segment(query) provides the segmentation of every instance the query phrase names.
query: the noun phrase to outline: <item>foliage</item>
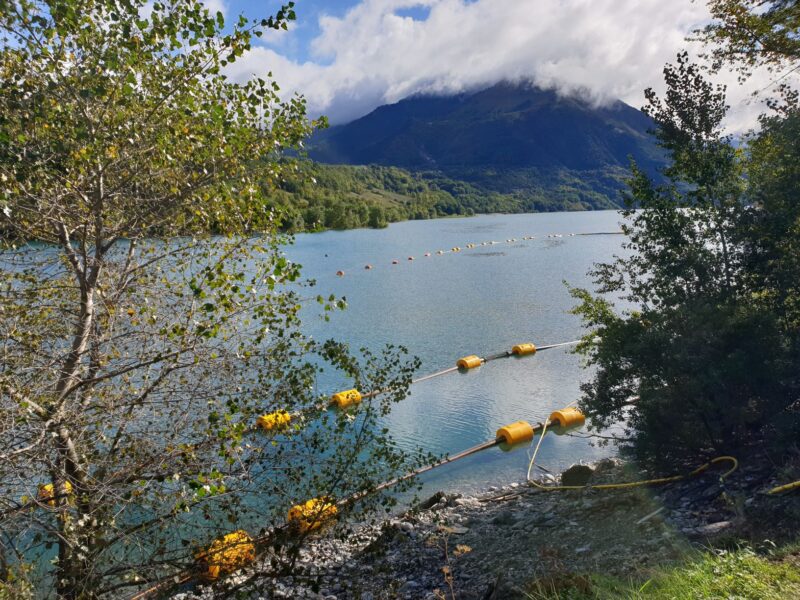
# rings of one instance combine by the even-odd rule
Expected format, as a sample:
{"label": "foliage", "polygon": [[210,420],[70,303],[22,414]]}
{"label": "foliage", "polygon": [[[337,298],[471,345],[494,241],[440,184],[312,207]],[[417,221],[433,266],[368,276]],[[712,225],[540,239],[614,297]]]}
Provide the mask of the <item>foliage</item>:
{"label": "foliage", "polygon": [[299,164],[299,172],[293,177],[287,177],[278,190],[270,194],[270,201],[286,215],[285,227],[294,231],[305,230],[344,229],[360,227],[380,228],[399,220],[433,218],[450,214],[466,214],[466,207],[460,204],[450,195],[437,190],[421,178],[400,169],[389,167],[355,167],[322,165],[306,161]]}
{"label": "foliage", "polygon": [[710,45],[714,68],[718,70],[727,65],[736,65],[744,77],[749,75],[755,67],[765,65],[771,68],[782,68],[787,66],[795,71],[794,63],[800,55],[800,39],[797,34],[800,27],[800,8],[795,0],[709,0],[708,5],[714,20],[702,30],[696,32],[696,37]]}
{"label": "foliage", "polygon": [[[676,64],[665,67],[667,91],[663,101],[648,89],[648,113],[656,120],[658,141],[669,153],[673,163],[664,171],[668,183],[659,186],[634,166],[625,214],[630,256],[597,266],[594,276],[601,298],[580,289],[572,292],[582,302],[575,310],[593,330],[580,349],[598,369],[592,381],[584,384],[583,406],[597,428],[624,421],[632,440],[631,447],[641,458],[665,463],[707,451],[729,452],[781,430],[789,437],[798,429],[797,399],[800,359],[797,349],[798,329],[785,315],[798,300],[791,254],[796,245],[796,203],[789,200],[794,168],[780,169],[781,165],[796,165],[795,139],[785,135],[796,117],[775,122],[752,142],[752,155],[737,151],[720,131],[726,109],[723,88],[715,88],[682,53]],[[613,305],[617,297],[627,309],[618,314]],[[773,162],[772,152],[785,155],[785,163]]]}
{"label": "foliage", "polygon": [[[0,262],[0,531],[0,566],[11,565],[35,586],[37,595],[70,598],[115,597],[192,567],[195,555],[220,535],[243,527],[257,534],[262,549],[272,545],[272,560],[257,576],[293,570],[302,536],[288,536],[283,526],[288,507],[312,497],[345,499],[422,460],[397,451],[379,420],[403,397],[417,363],[396,347],[356,360],[343,345],[307,340],[300,331],[300,266],[286,260],[265,197],[292,164],[281,151],[295,146],[310,130],[302,98],[280,101],[275,83],[256,78],[239,85],[226,79],[223,69],[249,49],[252,38],[295,18],[291,3],[271,17],[250,22],[244,16],[229,25],[195,1],[60,0],[46,3],[26,0],[2,3],[0,63]],[[327,412],[315,383],[322,370],[336,371],[338,381],[354,380],[359,389],[384,391],[352,414]],[[255,433],[254,417],[280,408],[294,413],[290,428],[269,438]],[[341,505],[340,513],[375,509],[390,501],[383,495]],[[319,298],[324,310],[345,305],[342,300]],[[269,229],[266,236],[248,237],[254,227]],[[39,485],[51,484],[55,494],[40,494]]]}
{"label": "foliage", "polygon": [[778,316],[786,330],[800,331],[800,259],[800,206],[796,194],[800,186],[800,147],[797,142],[800,137],[800,112],[796,108],[762,119],[762,132],[749,146],[751,156],[748,171],[751,200],[759,210],[755,211],[746,238],[758,241],[748,263],[748,275],[756,282],[765,282],[770,293],[761,295],[758,300]]}
{"label": "foliage", "polygon": [[[535,170],[498,171],[492,170],[480,173],[465,171],[459,175],[462,179],[453,179],[438,172],[410,172],[396,167],[332,165],[301,161],[296,172],[285,172],[277,189],[265,193],[267,205],[281,215],[281,228],[291,232],[365,227],[380,228],[400,220],[463,216],[481,213],[513,213],[616,208],[615,196],[622,185],[623,175],[613,170],[607,170],[592,174],[563,171],[548,175]],[[505,191],[492,191],[499,187]]]}

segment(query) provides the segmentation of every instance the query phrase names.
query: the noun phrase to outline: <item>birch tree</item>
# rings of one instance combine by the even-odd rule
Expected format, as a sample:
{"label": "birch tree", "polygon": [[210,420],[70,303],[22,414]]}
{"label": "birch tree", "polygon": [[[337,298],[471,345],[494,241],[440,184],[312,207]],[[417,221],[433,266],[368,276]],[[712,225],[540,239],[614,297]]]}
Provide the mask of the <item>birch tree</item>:
{"label": "birch tree", "polygon": [[[0,580],[26,581],[41,596],[72,598],[116,597],[194,567],[200,550],[226,532],[239,529],[263,532],[284,522],[287,508],[310,497],[339,498],[366,491],[380,478],[407,467],[412,459],[396,450],[377,422],[392,402],[404,397],[414,363],[394,349],[356,361],[340,343],[318,344],[302,335],[299,319],[301,296],[308,296],[297,266],[285,257],[268,202],[269,191],[291,164],[282,151],[295,147],[312,129],[301,96],[281,101],[276,84],[266,77],[232,83],[223,71],[250,49],[253,39],[294,19],[292,3],[264,19],[237,18],[232,24],[194,0],[50,0],[0,1],[0,236],[0,531]],[[323,367],[365,388],[387,390],[352,414],[325,412],[315,381]],[[260,435],[252,425],[260,414],[286,410],[295,417],[281,432]],[[303,536],[277,551],[266,574],[290,570]],[[368,496],[358,506],[366,510],[388,500]],[[335,298],[319,298],[322,310],[343,304]]]}

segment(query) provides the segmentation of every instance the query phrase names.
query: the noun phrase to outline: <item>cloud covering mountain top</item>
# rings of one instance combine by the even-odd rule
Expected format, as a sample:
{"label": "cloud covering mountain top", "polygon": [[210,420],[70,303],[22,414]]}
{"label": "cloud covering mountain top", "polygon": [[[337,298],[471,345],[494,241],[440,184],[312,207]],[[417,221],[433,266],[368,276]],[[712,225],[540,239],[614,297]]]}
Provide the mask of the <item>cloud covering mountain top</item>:
{"label": "cloud covering mountain top", "polygon": [[[339,16],[320,15],[307,60],[291,60],[282,50],[293,33],[269,37],[265,45],[257,47],[230,71],[238,79],[270,71],[285,91],[304,93],[312,116],[327,114],[335,124],[352,120],[379,106],[419,93],[450,94],[487,87],[499,81],[526,81],[567,94],[577,93],[600,104],[616,98],[638,107],[642,104],[644,87],[663,88],[661,74],[664,64],[674,59],[678,50],[688,47],[696,56],[702,49],[685,41],[686,36],[709,19],[704,3],[678,0],[363,0]],[[766,85],[775,74],[757,73],[745,88],[737,84],[735,74],[720,74],[718,80],[729,85],[729,97],[733,110],[728,124],[731,131],[740,132],[753,125],[762,105],[750,99],[752,91]]]}

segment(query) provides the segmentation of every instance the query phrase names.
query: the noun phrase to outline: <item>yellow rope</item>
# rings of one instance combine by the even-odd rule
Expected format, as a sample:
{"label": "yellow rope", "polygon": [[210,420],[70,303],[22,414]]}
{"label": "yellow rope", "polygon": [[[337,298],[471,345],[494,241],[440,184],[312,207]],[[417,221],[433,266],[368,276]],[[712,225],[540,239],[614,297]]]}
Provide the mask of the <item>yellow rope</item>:
{"label": "yellow rope", "polygon": [[542,442],[546,433],[549,423],[549,419],[545,419],[543,423],[541,434],[530,460],[526,478],[529,483],[534,483],[531,477],[531,473],[535,464],[535,460]]}
{"label": "yellow rope", "polygon": [[[547,429],[546,422],[539,440],[530,461],[527,474],[528,483],[542,490],[551,491],[576,490],[589,488],[601,490],[630,488],[649,485],[665,484],[682,480],[699,474],[707,470],[714,464],[725,461],[733,463],[731,467],[719,477],[723,480],[738,468],[738,460],[731,456],[723,456],[717,457],[702,465],[687,474],[630,482],[609,484],[562,486],[547,486],[539,483],[531,478],[531,473],[540,447]],[[800,486],[800,481],[783,487]]]}
{"label": "yellow rope", "polygon": [[766,493],[769,495],[773,495],[794,490],[796,489],[800,489],[800,480],[791,483],[779,486],[773,488]]}

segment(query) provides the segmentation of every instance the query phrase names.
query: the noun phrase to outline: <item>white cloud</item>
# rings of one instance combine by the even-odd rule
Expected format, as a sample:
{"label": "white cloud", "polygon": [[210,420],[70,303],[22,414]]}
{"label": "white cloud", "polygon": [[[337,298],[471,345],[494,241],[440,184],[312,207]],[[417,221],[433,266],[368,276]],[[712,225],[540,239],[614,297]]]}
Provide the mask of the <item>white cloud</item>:
{"label": "white cloud", "polygon": [[[642,104],[644,87],[663,88],[661,71],[666,62],[674,61],[677,51],[689,46],[684,37],[709,18],[703,1],[680,0],[364,0],[341,17],[322,16],[319,20],[320,33],[311,43],[313,61],[300,63],[289,60],[271,48],[257,47],[230,72],[237,79],[271,71],[283,90],[305,94],[312,115],[327,114],[333,122],[343,122],[361,116],[380,104],[391,103],[418,92],[451,93],[480,88],[504,80],[527,80],[568,93],[588,94],[596,103],[618,98],[638,107]],[[752,125],[760,109],[759,104],[743,104],[751,92],[770,81],[766,73],[754,75],[747,89],[739,87],[733,74],[720,77],[729,87],[729,97],[734,109],[728,124],[736,133]],[[397,10],[417,6],[430,8],[425,21],[396,15]]]}
{"label": "white cloud", "polygon": [[223,0],[203,0],[204,6],[209,10],[212,15],[216,14],[217,12],[221,12],[223,16],[227,15],[227,3]]}

